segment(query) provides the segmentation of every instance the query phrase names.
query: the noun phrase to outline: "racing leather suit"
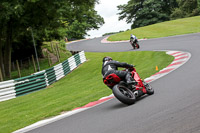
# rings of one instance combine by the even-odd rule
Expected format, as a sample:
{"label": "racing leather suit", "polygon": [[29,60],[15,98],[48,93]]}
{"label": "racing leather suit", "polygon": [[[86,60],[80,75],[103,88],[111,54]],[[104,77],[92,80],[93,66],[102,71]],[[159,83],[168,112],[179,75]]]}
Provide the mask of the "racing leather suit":
{"label": "racing leather suit", "polygon": [[122,67],[127,68],[133,67],[134,66],[126,63],[116,61],[114,60],[110,60],[112,61],[107,61],[103,62],[102,67],[102,72],[103,78],[109,75],[110,74],[114,73],[115,74],[122,80],[124,80],[129,84],[134,82],[134,80],[131,76],[131,73],[127,71],[118,71],[118,67]]}

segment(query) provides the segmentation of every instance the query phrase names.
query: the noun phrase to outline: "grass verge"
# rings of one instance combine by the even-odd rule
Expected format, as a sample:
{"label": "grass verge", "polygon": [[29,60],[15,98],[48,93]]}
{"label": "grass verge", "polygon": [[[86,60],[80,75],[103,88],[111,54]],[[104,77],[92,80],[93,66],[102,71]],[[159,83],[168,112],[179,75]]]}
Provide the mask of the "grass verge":
{"label": "grass verge", "polygon": [[171,21],[162,22],[162,23],[155,24],[148,26],[138,28],[124,32],[119,33],[111,36],[107,39],[110,41],[115,41],[128,40],[130,39],[130,35],[132,34],[136,35],[139,39],[146,38],[155,38],[171,36],[185,34],[196,33],[200,32],[200,16],[195,16],[197,17],[192,17],[180,19],[175,20]]}
{"label": "grass verge", "polygon": [[3,102],[0,102],[0,133],[6,133],[11,132],[29,125],[34,123],[40,120],[53,116],[58,115],[62,112],[71,110],[77,107],[80,107],[92,101],[95,101],[102,97],[110,95],[112,93],[110,89],[105,86],[102,81],[101,71],[102,59],[105,56],[110,56],[114,59],[123,62],[136,65],[136,68],[138,72],[143,79],[150,76],[155,73],[156,73],[155,66],[157,66],[161,69],[167,66],[173,61],[174,57],[168,55],[163,52],[143,51],[135,51],[133,52],[128,52],[106,53],[85,53],[88,61],[83,64],[71,73],[57,82],[53,84],[47,88],[33,93]]}

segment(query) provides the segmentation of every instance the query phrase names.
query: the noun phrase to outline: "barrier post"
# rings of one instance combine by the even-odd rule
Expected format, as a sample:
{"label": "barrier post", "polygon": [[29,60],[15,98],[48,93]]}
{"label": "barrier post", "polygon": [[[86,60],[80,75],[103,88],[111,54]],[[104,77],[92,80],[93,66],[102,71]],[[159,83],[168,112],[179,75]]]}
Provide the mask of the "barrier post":
{"label": "barrier post", "polygon": [[60,59],[60,51],[58,45],[58,43],[56,43],[56,46],[58,53]]}
{"label": "barrier post", "polygon": [[2,67],[1,71],[2,69],[2,74],[4,78],[6,77],[5,73],[4,64],[2,64]]}
{"label": "barrier post", "polygon": [[45,53],[47,53],[48,61],[49,66],[51,66],[51,61],[50,56],[48,52]]}
{"label": "barrier post", "polygon": [[16,60],[16,63],[18,72],[18,76],[21,77],[21,75],[19,65],[18,60]]}
{"label": "barrier post", "polygon": [[54,53],[53,43],[52,42],[50,43],[51,47],[52,53]]}
{"label": "barrier post", "polygon": [[55,51],[56,49],[56,55],[59,62],[60,62],[60,60],[58,50],[56,46]]}

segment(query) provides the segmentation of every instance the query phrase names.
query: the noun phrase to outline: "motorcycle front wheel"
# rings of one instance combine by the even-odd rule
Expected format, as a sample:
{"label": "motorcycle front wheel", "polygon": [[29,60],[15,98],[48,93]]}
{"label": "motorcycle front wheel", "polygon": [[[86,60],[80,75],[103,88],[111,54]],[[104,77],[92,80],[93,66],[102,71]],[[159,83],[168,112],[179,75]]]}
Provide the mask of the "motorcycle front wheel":
{"label": "motorcycle front wheel", "polygon": [[143,83],[146,89],[148,95],[150,95],[154,94],[154,90],[150,84],[149,84],[144,81],[143,82]]}
{"label": "motorcycle front wheel", "polygon": [[115,97],[121,102],[128,105],[134,104],[136,100],[136,98],[134,94],[131,90],[124,86],[120,85],[115,85],[112,90]]}
{"label": "motorcycle front wheel", "polygon": [[138,50],[140,47],[138,43],[135,43],[135,44]]}

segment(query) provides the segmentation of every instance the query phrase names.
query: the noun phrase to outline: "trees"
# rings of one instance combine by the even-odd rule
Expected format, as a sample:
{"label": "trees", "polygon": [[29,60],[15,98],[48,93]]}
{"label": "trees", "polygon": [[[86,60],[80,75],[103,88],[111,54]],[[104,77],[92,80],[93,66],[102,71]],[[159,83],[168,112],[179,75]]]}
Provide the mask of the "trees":
{"label": "trees", "polygon": [[174,9],[170,17],[171,17],[171,19],[181,18],[193,16],[200,15],[200,0],[177,0],[178,6],[178,7]]}
{"label": "trees", "polygon": [[85,35],[87,35],[87,31],[91,30],[92,29],[96,29],[100,28],[100,26],[104,24],[104,19],[100,16],[97,13],[94,9],[94,5],[91,6],[90,4],[88,5],[87,3],[83,3],[82,5],[79,4],[74,6],[74,7],[71,11],[72,13],[70,19],[68,19],[69,25],[67,28],[67,37],[70,38],[75,38],[79,39],[84,38]]}
{"label": "trees", "polygon": [[152,24],[164,21],[169,20],[169,14],[171,13],[171,9],[175,6],[176,6],[176,1],[174,0],[131,0],[127,3],[129,4],[119,5],[117,9],[122,11],[119,14],[119,20],[125,19],[126,18],[127,23],[133,23],[131,27],[131,28],[135,28]]}
{"label": "trees", "polygon": [[[97,29],[104,23],[103,18],[97,14],[97,13],[94,9],[95,4],[97,4],[99,0],[50,0],[46,1],[40,0],[14,0],[10,1],[2,0],[0,2],[0,60],[1,68],[5,67],[5,72],[7,76],[10,76],[11,66],[11,53],[16,54],[16,49],[20,52],[30,54],[34,51],[30,51],[30,49],[33,49],[32,43],[31,34],[27,29],[31,27],[34,32],[34,36],[37,43],[37,48],[44,41],[49,41],[53,39],[60,39],[66,36],[82,38],[86,35],[86,31],[92,29],[92,28]],[[73,31],[76,30],[79,34]]]}
{"label": "trees", "polygon": [[8,76],[10,76],[11,66],[11,48],[13,40],[14,34],[16,34],[20,27],[18,27],[18,26],[20,22],[15,20],[19,19],[20,14],[22,13],[21,6],[15,1],[12,3],[7,2],[3,1],[2,2],[0,6],[0,22],[1,24],[0,29],[1,27],[0,34],[0,57],[1,55],[0,60],[1,68],[5,68],[5,74]]}
{"label": "trees", "polygon": [[159,1],[153,0],[149,0],[151,1],[144,1],[143,5],[142,3],[142,8],[141,8],[136,12],[136,16],[134,22],[131,27],[131,28],[135,28],[148,25],[156,23],[165,21],[169,20],[169,18],[166,12],[165,11],[165,6],[168,6],[163,4],[166,4],[162,1],[158,0]]}
{"label": "trees", "polygon": [[118,6],[118,10],[120,10],[119,15],[119,20],[126,19],[127,24],[128,23],[132,23],[132,24],[131,28],[135,28],[152,24],[165,21],[167,20],[174,19],[182,17],[186,17],[190,16],[199,15],[200,13],[200,0],[129,0],[127,4],[121,5]]}

